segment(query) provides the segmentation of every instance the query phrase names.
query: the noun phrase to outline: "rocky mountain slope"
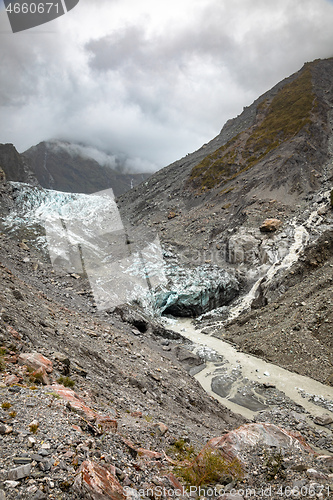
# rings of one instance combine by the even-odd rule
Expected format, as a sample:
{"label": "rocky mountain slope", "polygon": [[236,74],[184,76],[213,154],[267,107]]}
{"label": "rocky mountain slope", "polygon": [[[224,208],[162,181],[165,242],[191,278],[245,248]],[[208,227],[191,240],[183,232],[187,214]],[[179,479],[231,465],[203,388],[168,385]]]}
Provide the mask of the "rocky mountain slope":
{"label": "rocky mountain slope", "polygon": [[332,173],[330,169],[332,153],[332,108],[333,90],[332,81],[333,59],[309,62],[297,73],[284,80],[260,97],[239,116],[227,122],[218,136],[195,152],[159,171],[145,183],[122,197],[123,213],[136,223],[154,224],[160,229],[162,238],[180,249],[188,245],[195,248],[210,247],[217,243],[223,245],[226,231],[240,226],[257,227],[264,218],[272,215],[287,218],[300,208],[300,212],[308,207],[311,197],[323,186],[330,185]]}
{"label": "rocky mountain slope", "polygon": [[15,147],[11,144],[0,144],[0,167],[5,174],[7,180],[13,181],[26,182],[32,185],[38,185],[37,179],[31,171],[30,166],[18,152]]}
{"label": "rocky mountain slope", "polygon": [[[283,81],[259,98],[236,118],[227,122],[217,137],[197,151],[158,172],[147,181],[122,197],[120,201],[120,208],[123,218],[130,221],[129,225],[142,226],[157,234],[179,268],[200,268],[205,276],[225,269],[238,281],[240,294],[245,300],[239,301],[238,314],[243,310],[249,314],[219,334],[240,345],[243,350],[257,354],[285,367],[330,383],[333,371],[331,318],[329,303],[332,292],[332,239],[333,217],[332,207],[333,153],[333,59],[309,62],[298,72]],[[201,321],[203,325],[218,323],[218,331],[229,315],[225,302],[221,301],[222,308]],[[192,316],[191,297],[178,296],[177,308],[185,315]],[[308,258],[307,245],[312,245],[312,260]],[[183,278],[183,290],[189,287],[190,282]],[[216,308],[216,303],[212,303],[210,309]]]}
{"label": "rocky mountain slope", "polygon": [[[25,241],[14,239],[3,233],[0,238],[0,400],[0,499],[102,499],[149,498],[153,495],[187,497],[186,485],[192,488],[192,496],[201,496],[209,486],[215,497],[244,499],[246,488],[259,493],[268,487],[278,499],[279,491],[298,491],[302,486],[304,492],[329,498],[333,463],[327,451],[333,446],[327,435],[329,423],[325,421],[323,430],[309,426],[301,409],[290,417],[287,403],[283,426],[290,431],[271,423],[246,423],[245,419],[229,411],[208,395],[188,372],[202,362],[191,350],[191,345],[184,339],[131,308],[119,308],[112,313],[97,310],[88,281],[82,276],[54,270],[43,256]],[[11,207],[13,190],[11,185],[2,182],[0,190],[2,209]],[[268,413],[259,420],[265,422],[275,419]],[[295,425],[301,425],[303,435],[295,433]],[[305,435],[314,448],[305,443]],[[326,451],[315,452],[317,446]],[[209,472],[206,482],[201,478]]]}

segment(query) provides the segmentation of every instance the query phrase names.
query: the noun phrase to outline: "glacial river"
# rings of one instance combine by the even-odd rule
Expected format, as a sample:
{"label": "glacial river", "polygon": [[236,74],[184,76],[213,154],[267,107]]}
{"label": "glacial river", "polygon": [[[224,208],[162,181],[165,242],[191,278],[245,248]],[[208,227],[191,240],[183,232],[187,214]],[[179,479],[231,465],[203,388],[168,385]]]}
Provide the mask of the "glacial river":
{"label": "glacial river", "polygon": [[[273,386],[281,393],[281,397],[285,396],[304,408],[313,416],[324,415],[330,415],[333,419],[333,388],[320,383],[308,377],[302,376],[265,361],[257,357],[237,351],[232,345],[217,338],[203,333],[192,324],[192,319],[182,318],[167,326],[193,342],[195,346],[193,350],[206,359],[205,368],[198,372],[195,377],[207,392],[212,395],[224,405],[233,411],[241,414],[247,418],[251,418],[259,411],[274,405],[266,401],[265,390],[259,390],[263,386]],[[212,390],[212,384],[216,391]],[[318,405],[320,402],[323,406]]]}

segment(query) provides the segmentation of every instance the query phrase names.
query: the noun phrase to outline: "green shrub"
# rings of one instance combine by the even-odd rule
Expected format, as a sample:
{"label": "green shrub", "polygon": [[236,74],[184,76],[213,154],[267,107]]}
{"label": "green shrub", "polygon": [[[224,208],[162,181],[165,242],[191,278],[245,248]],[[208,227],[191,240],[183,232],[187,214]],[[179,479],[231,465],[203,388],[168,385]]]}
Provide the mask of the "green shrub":
{"label": "green shrub", "polygon": [[29,427],[31,433],[36,434],[38,430],[39,425],[37,424],[30,424]]}
{"label": "green shrub", "polygon": [[36,384],[41,385],[43,382],[43,377],[42,373],[37,373],[29,375],[29,380],[32,384]]}
{"label": "green shrub", "polygon": [[58,383],[65,386],[66,387],[74,387],[75,383],[73,380],[68,377],[64,377],[62,376],[57,379],[57,381]]}
{"label": "green shrub", "polygon": [[207,448],[206,450],[198,455],[195,460],[187,465],[179,465],[175,470],[178,476],[183,478],[187,485],[199,486],[208,485],[212,485],[223,482],[226,478],[232,477],[233,480],[240,480],[243,476],[243,471],[240,463],[238,459],[228,460],[223,457],[219,451],[213,448]]}
{"label": "green shrub", "polygon": [[193,167],[189,180],[190,185],[202,192],[227,183],[254,166],[282,143],[291,139],[303,129],[309,126],[314,119],[313,114],[317,104],[312,85],[312,79],[311,64],[307,64],[296,78],[282,87],[270,101],[266,100],[257,105],[257,111],[262,114],[261,119],[252,127],[236,135],[224,145],[204,158],[199,164]]}
{"label": "green shrub", "polygon": [[172,456],[174,458],[179,461],[190,460],[194,458],[196,453],[194,447],[185,442],[183,439],[178,439],[167,451],[168,455]]}

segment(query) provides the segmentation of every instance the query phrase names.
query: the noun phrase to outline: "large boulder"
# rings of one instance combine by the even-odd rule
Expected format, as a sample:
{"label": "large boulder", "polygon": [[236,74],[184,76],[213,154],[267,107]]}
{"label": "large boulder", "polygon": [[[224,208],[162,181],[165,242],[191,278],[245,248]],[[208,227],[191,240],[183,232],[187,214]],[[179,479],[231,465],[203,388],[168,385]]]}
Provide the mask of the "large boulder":
{"label": "large boulder", "polygon": [[281,428],[273,424],[265,423],[254,423],[250,424],[246,424],[236,429],[221,437],[212,438],[203,449],[201,453],[208,449],[214,448],[220,450],[223,455],[228,459],[232,459],[236,458],[243,461],[243,453],[247,451],[250,447],[261,445],[278,449],[282,449],[295,448],[306,453],[314,453],[314,450],[307,444],[305,440],[300,434],[291,432]]}
{"label": "large boulder", "polygon": [[270,219],[266,219],[260,227],[260,231],[266,233],[274,232],[282,225],[282,221],[278,220],[280,219],[271,218]]}
{"label": "large boulder", "polygon": [[75,481],[73,487],[74,491],[83,498],[91,500],[125,500],[126,496],[122,487],[116,478],[107,468],[103,467],[92,461],[86,461],[83,462],[77,472]]}

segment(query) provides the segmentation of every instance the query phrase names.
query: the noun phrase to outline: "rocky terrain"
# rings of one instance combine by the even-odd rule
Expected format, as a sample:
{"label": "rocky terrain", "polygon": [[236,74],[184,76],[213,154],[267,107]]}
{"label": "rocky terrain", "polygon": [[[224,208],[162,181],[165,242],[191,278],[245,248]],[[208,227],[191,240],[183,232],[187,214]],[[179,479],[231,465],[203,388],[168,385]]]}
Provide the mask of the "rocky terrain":
{"label": "rocky terrain", "polygon": [[[226,444],[212,441],[211,446],[221,446],[228,460],[235,455],[241,465],[241,472],[228,470],[209,483],[217,495],[235,499],[246,498],[245,490],[271,492],[271,498],[281,498],[281,492],[301,491],[309,497],[329,498],[332,479],[333,464],[329,456],[330,443],[325,437],[331,424],[311,429],[300,413],[291,414],[286,408],[285,418],[267,413],[259,416],[256,420],[274,422],[297,434],[296,426],[302,431],[295,440],[278,427],[241,427],[241,446],[233,443],[238,436],[228,432],[247,422],[241,416],[233,414],[204,392],[187,371],[201,362],[191,351],[191,346],[186,340],[146,319],[138,312],[121,308],[113,314],[97,311],[87,281],[82,277],[54,271],[48,262],[24,241],[11,240],[4,233],[1,237],[0,293],[1,297],[1,348],[0,475],[2,483],[1,498],[11,499],[74,498],[93,498],[158,497],[164,487],[165,496],[187,496],[180,469],[193,461],[197,453],[213,438],[226,437]],[[319,441],[326,450],[316,454],[307,447],[303,435],[316,447]],[[192,482],[192,496],[200,492],[198,483]],[[9,186],[3,186],[2,196],[8,196]]]}
{"label": "rocky terrain", "polygon": [[[333,422],[330,404],[314,394],[313,398],[323,411],[316,419],[310,419],[305,409],[279,392],[269,381],[257,384],[268,406],[249,420],[227,409],[206,393],[192,375],[205,367],[206,356],[195,353],[191,342],[142,309],[138,303],[100,309],[86,275],[52,267],[47,255],[39,250],[22,226],[10,233],[4,221],[16,208],[17,188],[5,180],[7,171],[15,172],[15,181],[34,182],[24,161],[5,145],[1,156],[0,189],[1,230],[0,251],[0,499],[138,499],[215,497],[226,500],[243,500],[247,498],[331,498],[333,489]],[[333,60],[312,62],[259,98],[237,118],[228,122],[217,137],[194,153],[159,172],[121,198],[119,206],[128,240],[148,234],[151,239],[158,235],[163,252],[167,282],[156,289],[160,313],[196,317],[196,326],[237,346],[237,348],[332,386],[332,194],[332,153]]]}
{"label": "rocky terrain", "polygon": [[[226,270],[238,283],[238,295],[245,296],[253,287],[253,295],[243,311],[248,314],[225,324],[229,311],[222,308],[229,304],[223,297],[220,304],[210,303],[210,309],[221,308],[203,318],[202,325],[207,325],[224,322],[221,335],[247,351],[264,357],[284,367],[329,383],[332,376],[332,323],[330,303],[332,295],[332,239],[333,217],[332,205],[333,153],[333,59],[309,62],[297,73],[283,81],[259,98],[236,118],[227,122],[218,136],[202,148],[158,172],[143,184],[126,193],[119,201],[123,219],[158,233],[162,245],[167,248],[174,267],[202,269],[203,276]],[[190,297],[180,297],[177,306],[183,316],[193,316]],[[277,221],[278,227],[265,227],[265,221]],[[184,289],[191,282],[184,279]],[[203,313],[198,307],[195,316]]]}

